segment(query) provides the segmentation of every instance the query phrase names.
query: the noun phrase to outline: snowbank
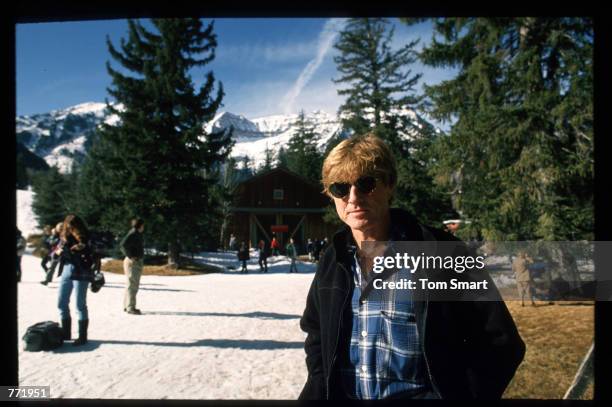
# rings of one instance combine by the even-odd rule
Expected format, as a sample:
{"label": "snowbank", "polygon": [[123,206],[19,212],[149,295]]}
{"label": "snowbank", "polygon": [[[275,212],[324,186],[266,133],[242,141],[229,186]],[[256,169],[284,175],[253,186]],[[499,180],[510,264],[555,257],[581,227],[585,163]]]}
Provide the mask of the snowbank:
{"label": "snowbank", "polygon": [[[53,352],[25,352],[19,348],[19,385],[50,385],[51,398],[159,399],[296,399],[306,379],[305,354],[303,348],[305,336],[299,327],[299,319],[304,309],[306,295],[314,273],[301,271],[314,268],[298,262],[299,274],[287,274],[289,261],[272,259],[269,274],[259,273],[256,257],[249,262],[249,274],[239,274],[236,269],[223,273],[193,276],[143,276],[137,300],[143,315],[129,315],[123,312],[124,276],[105,272],[106,284],[98,293],[87,292],[90,319],[89,344],[75,348],[68,343]],[[18,288],[18,333],[20,341],[28,326],[40,321],[59,320],[57,308],[57,276],[48,287],[38,284],[44,275],[37,258],[27,254],[22,259],[23,276]],[[201,254],[202,260],[213,264],[237,262],[233,253],[220,253],[208,256]],[[76,319],[74,296],[71,301],[72,318]],[[78,329],[73,321],[73,338]]]}
{"label": "snowbank", "polygon": [[31,189],[25,190],[16,190],[16,201],[17,205],[16,212],[17,226],[21,231],[23,236],[26,237],[30,234],[41,233],[41,231],[38,227],[34,214],[31,208],[32,204],[32,199],[35,193]]}

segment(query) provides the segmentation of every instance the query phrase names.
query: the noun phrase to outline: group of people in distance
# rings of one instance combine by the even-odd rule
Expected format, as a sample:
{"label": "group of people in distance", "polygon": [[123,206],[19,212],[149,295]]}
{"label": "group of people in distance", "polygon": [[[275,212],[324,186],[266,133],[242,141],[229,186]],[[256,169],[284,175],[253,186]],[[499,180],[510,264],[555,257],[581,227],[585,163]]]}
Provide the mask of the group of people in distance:
{"label": "group of people in distance", "polygon": [[[280,244],[275,234],[273,234],[269,247],[265,240],[261,239],[257,244],[258,260],[260,272],[267,273],[268,269],[267,258],[271,256],[276,256],[280,255]],[[249,248],[246,242],[242,241],[237,249],[236,246],[237,241],[235,235],[231,233],[229,241],[229,250],[235,250],[241,266],[240,273],[248,273],[247,265],[247,261],[250,260]],[[308,238],[307,248],[309,260],[313,262],[318,262],[320,254],[327,245],[328,241],[327,236],[324,240],[320,240]],[[298,273],[297,263],[298,250],[295,242],[293,238],[289,238],[289,242],[285,247],[285,251],[286,255],[291,261],[289,269],[289,273]]]}

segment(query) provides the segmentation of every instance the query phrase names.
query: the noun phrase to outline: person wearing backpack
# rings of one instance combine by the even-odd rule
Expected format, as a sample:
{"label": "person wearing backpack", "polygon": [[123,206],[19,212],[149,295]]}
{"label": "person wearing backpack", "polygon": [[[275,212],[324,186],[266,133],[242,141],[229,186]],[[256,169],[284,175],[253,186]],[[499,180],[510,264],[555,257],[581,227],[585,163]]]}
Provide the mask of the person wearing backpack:
{"label": "person wearing backpack", "polygon": [[78,320],[78,337],[72,344],[76,346],[86,344],[89,319],[87,304],[87,290],[93,275],[94,260],[89,239],[89,232],[83,220],[75,214],[68,214],[64,221],[61,236],[61,242],[58,250],[60,259],[58,276],[60,277],[58,291],[58,306],[60,313],[61,325],[65,340],[71,340],[71,318],[69,306],[70,298],[73,288],[76,293],[76,301]]}

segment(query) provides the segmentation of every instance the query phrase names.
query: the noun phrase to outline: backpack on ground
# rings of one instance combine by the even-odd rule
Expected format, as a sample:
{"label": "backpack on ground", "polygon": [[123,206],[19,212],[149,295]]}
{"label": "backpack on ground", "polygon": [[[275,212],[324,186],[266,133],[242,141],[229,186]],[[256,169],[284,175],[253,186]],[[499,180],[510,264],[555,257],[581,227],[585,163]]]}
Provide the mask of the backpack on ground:
{"label": "backpack on ground", "polygon": [[62,330],[58,323],[51,321],[43,321],[35,324],[27,328],[26,332],[22,338],[24,350],[27,351],[43,351],[55,349],[62,346],[64,340]]}

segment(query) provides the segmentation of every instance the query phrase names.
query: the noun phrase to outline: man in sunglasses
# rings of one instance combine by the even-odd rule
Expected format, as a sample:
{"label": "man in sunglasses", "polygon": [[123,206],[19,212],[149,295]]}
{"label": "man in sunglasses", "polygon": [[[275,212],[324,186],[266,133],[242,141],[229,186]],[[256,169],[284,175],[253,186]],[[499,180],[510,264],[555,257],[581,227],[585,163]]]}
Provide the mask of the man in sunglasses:
{"label": "man in sunglasses", "polygon": [[324,191],[333,201],[338,215],[345,225],[333,237],[319,264],[308,294],[300,326],[307,335],[305,346],[308,377],[299,399],[379,399],[383,398],[440,399],[500,398],[524,355],[525,348],[512,319],[498,292],[494,289],[488,301],[431,301],[408,297],[407,301],[374,295],[372,265],[368,262],[364,242],[415,241],[452,241],[463,244],[449,233],[422,225],[409,212],[389,207],[397,180],[395,159],[387,145],[378,137],[370,134],[344,140],[333,149],[325,159],[322,172]]}

